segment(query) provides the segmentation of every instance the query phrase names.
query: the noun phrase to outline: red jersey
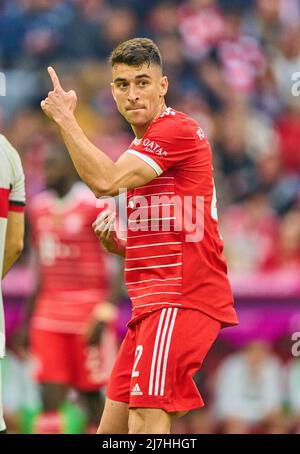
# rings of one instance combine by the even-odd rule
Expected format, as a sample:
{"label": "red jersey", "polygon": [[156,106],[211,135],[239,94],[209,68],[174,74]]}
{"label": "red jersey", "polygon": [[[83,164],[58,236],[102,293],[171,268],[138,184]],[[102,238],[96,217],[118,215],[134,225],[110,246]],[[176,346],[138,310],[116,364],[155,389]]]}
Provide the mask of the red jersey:
{"label": "red jersey", "polygon": [[128,227],[125,264],[125,275],[127,287],[133,306],[133,319],[163,307],[182,307],[199,310],[220,321],[225,325],[237,325],[237,317],[233,305],[233,299],[229,281],[227,277],[227,268],[223,252],[223,243],[218,231],[215,190],[213,176],[211,148],[201,129],[196,122],[183,113],[168,108],[161,116],[152,122],[142,139],[135,139],[127,152],[137,156],[153,167],[158,177],[142,187],[136,188],[128,193]]}
{"label": "red jersey", "polygon": [[33,199],[29,215],[33,241],[37,249],[39,265],[40,283],[33,319],[33,327],[52,331],[76,333],[80,332],[91,317],[91,313],[95,305],[102,301],[106,296],[109,281],[107,265],[107,257],[93,231],[92,224],[101,210],[96,207],[96,199],[84,184],[79,182],[74,184],[68,194],[64,197],[59,199],[53,191],[45,191]]}

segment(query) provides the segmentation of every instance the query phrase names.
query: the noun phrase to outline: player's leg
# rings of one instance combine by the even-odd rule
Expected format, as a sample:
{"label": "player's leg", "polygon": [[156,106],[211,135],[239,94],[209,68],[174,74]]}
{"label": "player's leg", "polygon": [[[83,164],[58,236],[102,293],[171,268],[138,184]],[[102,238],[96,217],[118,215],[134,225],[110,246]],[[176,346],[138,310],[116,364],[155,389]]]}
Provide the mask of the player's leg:
{"label": "player's leg", "polygon": [[73,335],[72,354],[72,379],[71,384],[73,388],[77,389],[83,402],[87,420],[86,429],[86,433],[96,433],[99,424],[99,420],[104,410],[105,396],[101,390],[107,383],[111,374],[113,363],[116,357],[117,351],[115,330],[107,328],[102,332],[101,344],[88,345],[84,335]]}
{"label": "player's leg", "polygon": [[131,408],[129,411],[129,434],[136,434],[140,433],[153,434],[170,434],[172,422],[174,418],[179,418],[186,415],[189,411],[175,412],[167,412],[161,409],[149,408]]}
{"label": "player's leg", "polygon": [[149,408],[136,408],[129,410],[129,434],[170,434],[171,430],[172,417],[170,413],[168,413],[161,409]]}
{"label": "player's leg", "polygon": [[69,385],[70,379],[69,365],[70,359],[70,353],[67,346],[68,342],[67,339],[68,335],[36,329],[31,329],[30,336],[30,346],[32,355],[37,365],[35,373],[36,380],[41,386],[42,411],[38,416],[35,422],[33,431],[36,433],[63,433],[65,430],[64,417],[60,410],[65,400]]}
{"label": "player's leg", "polygon": [[172,419],[172,414],[166,411],[158,400],[156,403],[149,394],[149,383],[153,378],[154,374],[160,373],[151,363],[151,357],[153,354],[153,349],[157,351],[158,341],[161,335],[163,319],[165,317],[166,309],[155,313],[138,323],[136,327],[136,339],[135,360],[131,375],[130,391],[129,428],[129,434],[170,434]]}
{"label": "player's leg", "polygon": [[[133,368],[130,386],[130,400],[129,433],[170,433],[173,416],[182,416],[189,410],[203,406],[203,402],[195,384],[193,378],[196,372],[200,368],[204,358],[219,332],[221,323],[197,311],[174,308],[165,308],[151,314],[140,322],[137,327],[135,363]],[[186,333],[185,337],[181,336],[184,331]]]}
{"label": "player's leg", "polygon": [[34,425],[35,433],[70,434],[80,434],[85,432],[86,420],[86,416],[84,412],[77,403],[71,402],[68,398],[68,394],[70,390],[69,385],[45,383],[41,385],[42,391],[42,397],[43,409],[42,413],[38,415]]}
{"label": "player's leg", "polygon": [[128,404],[124,402],[113,401],[108,398],[106,398],[104,410],[101,419],[97,434],[128,434],[128,419],[129,415]]}
{"label": "player's leg", "polygon": [[68,390],[67,386],[63,384],[47,383],[41,383],[41,396],[44,412],[54,412],[59,410],[62,403],[65,401]]}
{"label": "player's leg", "polygon": [[128,421],[129,413],[128,404],[129,400],[131,375],[134,361],[135,345],[135,329],[129,328],[120,348],[117,359],[110,377],[106,391],[106,398],[104,410],[97,434],[123,434],[128,433]]}
{"label": "player's leg", "polygon": [[86,420],[85,431],[87,433],[95,434],[98,427],[99,419],[103,411],[104,405],[104,397],[101,397],[100,393],[100,389],[104,382],[102,381],[103,373],[103,368],[98,345],[91,346],[87,345],[84,336],[74,334],[72,337],[72,369],[71,386],[78,391],[82,402]]}
{"label": "player's leg", "polygon": [[35,422],[34,427],[34,432],[38,434],[52,433],[53,434],[63,433],[63,419],[60,413],[60,409],[62,405],[65,400],[68,389],[65,385],[57,384],[53,383],[41,383],[41,389],[42,411],[38,416]]}
{"label": "player's leg", "polygon": [[[170,433],[172,417],[184,415],[188,409],[202,404],[201,397],[192,393],[193,401],[184,401],[173,402],[173,386],[177,384],[173,377],[176,372],[175,366],[177,343],[182,341],[182,327],[180,323],[177,330],[176,342],[171,347],[171,339],[177,311],[173,309],[164,309],[148,317],[129,330],[123,342],[107,389],[107,398],[105,408],[98,431],[99,434],[127,433],[127,429],[131,433]],[[170,366],[167,375],[168,352],[170,348],[171,353]],[[179,393],[178,386],[174,390]],[[128,405],[130,399],[130,412]],[[182,320],[184,325],[187,320]],[[167,393],[163,392],[166,387]]]}
{"label": "player's leg", "polygon": [[91,391],[89,392],[85,392],[81,393],[81,397],[84,403],[85,410],[87,417],[86,433],[95,434],[97,430],[99,422],[99,417],[103,414],[105,401],[104,396],[101,395],[99,391]]}

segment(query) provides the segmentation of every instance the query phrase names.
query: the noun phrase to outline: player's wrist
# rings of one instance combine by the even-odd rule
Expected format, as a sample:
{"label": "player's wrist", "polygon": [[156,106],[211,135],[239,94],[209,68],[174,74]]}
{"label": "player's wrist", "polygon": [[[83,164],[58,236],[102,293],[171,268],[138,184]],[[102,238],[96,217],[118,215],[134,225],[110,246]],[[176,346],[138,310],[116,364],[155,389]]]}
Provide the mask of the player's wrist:
{"label": "player's wrist", "polygon": [[65,131],[69,132],[77,126],[78,128],[78,125],[75,117],[73,112],[69,111],[68,111],[56,118],[55,119],[56,124],[58,125],[61,130],[61,131]]}

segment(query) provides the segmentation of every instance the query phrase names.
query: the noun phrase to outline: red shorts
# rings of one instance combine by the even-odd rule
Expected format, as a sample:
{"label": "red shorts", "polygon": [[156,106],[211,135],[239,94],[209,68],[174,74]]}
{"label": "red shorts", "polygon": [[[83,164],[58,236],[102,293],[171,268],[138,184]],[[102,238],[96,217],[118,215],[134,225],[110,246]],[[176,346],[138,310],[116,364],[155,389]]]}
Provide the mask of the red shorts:
{"label": "red shorts", "polygon": [[199,311],[187,309],[173,308],[164,308],[149,315],[134,324],[128,326],[128,331],[122,344],[113,370],[109,381],[106,394],[109,399],[128,403],[129,407],[160,408],[168,412],[182,411],[189,410],[203,406],[204,404],[193,379],[194,375],[200,368],[207,353],[220,332],[221,323]]}
{"label": "red shorts", "polygon": [[40,383],[46,383],[63,384],[74,388],[83,392],[98,391],[100,387],[106,385],[116,356],[117,349],[116,336],[113,329],[108,329],[103,333],[101,345],[97,346],[87,346],[82,335],[52,332],[33,328],[30,335],[31,351],[35,364],[35,378]]}

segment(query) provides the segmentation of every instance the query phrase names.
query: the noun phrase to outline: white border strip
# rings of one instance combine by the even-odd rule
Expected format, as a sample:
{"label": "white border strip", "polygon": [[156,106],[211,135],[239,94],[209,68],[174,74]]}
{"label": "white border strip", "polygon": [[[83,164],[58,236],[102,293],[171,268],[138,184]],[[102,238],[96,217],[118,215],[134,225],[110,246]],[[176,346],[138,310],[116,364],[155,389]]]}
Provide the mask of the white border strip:
{"label": "white border strip", "polygon": [[154,281],[158,281],[163,282],[171,280],[182,280],[182,277],[176,277],[174,278],[167,278],[163,279],[155,278],[144,280],[137,281],[133,282],[127,282],[126,285],[138,284],[140,283]]}
{"label": "white border strip", "polygon": [[[159,292],[147,293],[139,296],[133,297],[131,297],[131,300],[136,299],[143,298],[147,296],[155,295],[160,294],[173,294],[180,295],[183,293],[179,292],[170,292],[163,291]],[[132,288],[131,291],[133,291]],[[136,290],[138,290],[137,288]]]}
{"label": "white border strip", "polygon": [[170,284],[154,284],[142,287],[132,288],[128,289],[132,292],[135,291],[140,291],[141,289],[152,288],[156,286],[160,287],[163,286],[163,287],[168,286],[182,286],[182,284],[168,283]]}
{"label": "white border strip", "polygon": [[164,265],[158,264],[154,266],[137,267],[131,268],[125,268],[126,273],[127,272],[136,270],[149,269],[154,269],[159,267],[160,268],[170,267],[174,267],[182,265],[182,262],[181,262],[174,264],[170,264]]}
{"label": "white border strip", "polygon": [[127,258],[126,261],[131,261],[136,260],[149,259],[162,257],[166,257],[182,255],[182,252],[178,252],[178,253],[171,254],[159,255],[155,256],[139,257],[131,258]]}
{"label": "white border strip", "polygon": [[174,306],[179,307],[177,306],[182,306],[182,304],[176,303],[163,302],[159,302],[157,303],[151,303],[137,306],[133,307],[132,311],[133,311],[138,308],[142,307],[158,305],[165,304]]}
{"label": "white border strip", "polygon": [[146,155],[135,150],[129,149],[125,152],[134,155],[138,157],[148,164],[154,169],[158,176],[162,174],[163,172],[163,170],[161,168],[153,159]]}
{"label": "white border strip", "polygon": [[126,246],[127,249],[134,249],[138,248],[147,247],[167,245],[174,244],[181,244],[181,242],[163,242],[165,243],[160,243],[144,244],[136,246]]}

